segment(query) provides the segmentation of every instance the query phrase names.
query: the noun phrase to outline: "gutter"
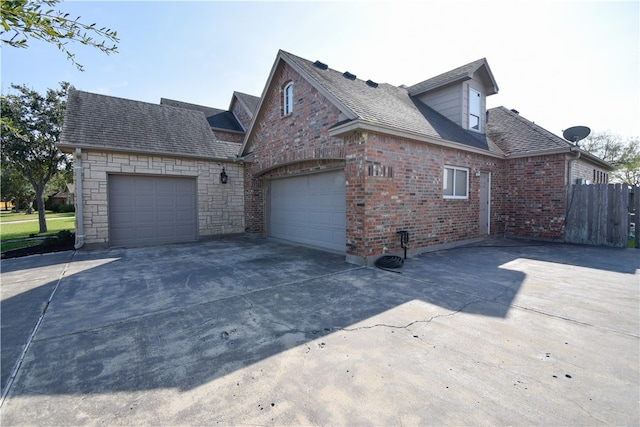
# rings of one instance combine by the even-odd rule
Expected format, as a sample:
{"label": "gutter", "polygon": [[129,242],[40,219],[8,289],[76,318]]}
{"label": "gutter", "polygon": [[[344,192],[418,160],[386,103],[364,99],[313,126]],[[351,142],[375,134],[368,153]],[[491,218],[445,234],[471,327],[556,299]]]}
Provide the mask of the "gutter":
{"label": "gutter", "polygon": [[376,132],[399,137],[446,147],[479,154],[500,159],[505,158],[505,156],[480,148],[464,144],[446,140],[434,137],[430,137],[409,131],[403,131],[389,127],[365,122],[358,120],[354,120],[329,129],[329,135],[333,137],[339,137],[349,132],[358,131],[367,131]]}
{"label": "gutter", "polygon": [[[59,148],[64,152],[72,153],[74,148],[75,148],[77,156],[77,149],[84,149],[92,151],[102,151],[116,153],[122,153],[149,156],[170,157],[184,159],[200,160],[224,162],[229,162],[232,158],[228,157],[206,156],[184,153],[157,151],[145,151],[133,148],[125,148],[101,145],[83,144],[78,144],[58,143],[57,146]],[[232,147],[238,144],[236,143],[225,141],[219,141],[217,142],[226,144]]]}
{"label": "gutter", "polygon": [[75,162],[74,167],[76,186],[76,232],[74,249],[79,249],[83,247],[84,243],[83,211],[82,186],[82,165],[81,148],[77,147],[75,151]]}

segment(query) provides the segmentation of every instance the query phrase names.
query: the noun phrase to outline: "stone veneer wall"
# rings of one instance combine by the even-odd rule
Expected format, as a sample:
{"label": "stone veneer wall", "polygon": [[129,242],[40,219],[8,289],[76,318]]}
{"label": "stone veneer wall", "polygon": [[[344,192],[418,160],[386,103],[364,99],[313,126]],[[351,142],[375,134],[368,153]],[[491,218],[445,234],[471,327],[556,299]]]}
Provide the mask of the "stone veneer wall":
{"label": "stone veneer wall", "polygon": [[[202,160],[122,153],[112,153],[82,150],[83,183],[82,189],[83,211],[84,241],[86,245],[108,246],[109,242],[108,197],[108,174],[138,174],[162,176],[197,177],[199,238],[203,237],[244,232],[243,166],[236,164]],[[223,166],[229,178],[228,183],[224,185],[220,184],[219,175]]]}

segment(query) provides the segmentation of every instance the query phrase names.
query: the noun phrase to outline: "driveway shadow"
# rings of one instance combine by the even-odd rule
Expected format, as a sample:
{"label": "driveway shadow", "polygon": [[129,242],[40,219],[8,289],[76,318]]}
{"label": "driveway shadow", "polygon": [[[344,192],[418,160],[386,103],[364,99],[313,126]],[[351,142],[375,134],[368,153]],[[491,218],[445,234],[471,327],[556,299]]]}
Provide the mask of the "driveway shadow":
{"label": "driveway shadow", "polygon": [[39,255],[2,261],[2,275],[0,311],[0,334],[1,338],[0,361],[0,388],[3,393],[8,380],[20,356],[27,341],[47,304],[48,300],[64,269],[73,256],[73,252],[60,252],[43,255]]}
{"label": "driveway shadow", "polygon": [[[377,315],[414,301],[425,302],[415,314],[415,321],[427,322],[436,317],[458,312],[504,318],[524,279],[524,273],[502,268],[504,264],[530,252],[531,248],[464,248],[427,254],[407,261],[401,274],[346,264],[343,256],[262,239],[236,238],[216,240],[195,245],[77,252],[72,265],[87,263],[91,268],[70,268],[61,283],[21,368],[21,373],[11,391],[11,395],[48,394],[108,393],[165,388],[189,390],[244,367],[340,330],[373,326]],[[3,312],[26,301],[42,299],[45,288],[31,290],[3,301]],[[541,247],[535,256],[559,258],[557,252],[546,251]],[[406,328],[406,324],[393,324],[389,328]]]}

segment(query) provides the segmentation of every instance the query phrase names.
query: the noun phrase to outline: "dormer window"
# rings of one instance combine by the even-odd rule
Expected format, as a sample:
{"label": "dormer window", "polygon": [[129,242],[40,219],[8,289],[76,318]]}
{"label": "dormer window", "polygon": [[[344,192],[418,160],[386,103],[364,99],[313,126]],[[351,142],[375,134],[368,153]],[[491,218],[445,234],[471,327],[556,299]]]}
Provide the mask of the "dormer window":
{"label": "dormer window", "polygon": [[288,82],[290,83],[286,84],[283,90],[283,115],[288,115],[292,113],[293,107],[293,82]]}
{"label": "dormer window", "polygon": [[481,131],[481,110],[482,100],[481,93],[471,88],[469,90],[469,116],[468,120],[469,124],[469,129]]}

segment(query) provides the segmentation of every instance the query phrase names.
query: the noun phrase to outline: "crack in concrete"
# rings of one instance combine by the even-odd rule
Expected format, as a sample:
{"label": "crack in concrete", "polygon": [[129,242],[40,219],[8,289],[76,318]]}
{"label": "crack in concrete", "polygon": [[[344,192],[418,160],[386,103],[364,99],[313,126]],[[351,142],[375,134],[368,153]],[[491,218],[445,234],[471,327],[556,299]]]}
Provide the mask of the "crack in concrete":
{"label": "crack in concrete", "polygon": [[[362,326],[354,328],[339,328],[338,330],[350,332],[369,329],[379,328],[401,329],[405,329],[412,332],[409,328],[417,324],[429,323],[436,319],[453,316],[461,312],[466,308],[473,304],[479,303],[485,301],[482,299],[476,299],[478,300],[473,300],[466,303],[460,308],[454,311],[449,313],[436,315],[429,318],[425,320],[415,320],[405,325],[395,325],[380,323],[372,325],[366,326]],[[418,337],[414,335],[414,337]]]}

